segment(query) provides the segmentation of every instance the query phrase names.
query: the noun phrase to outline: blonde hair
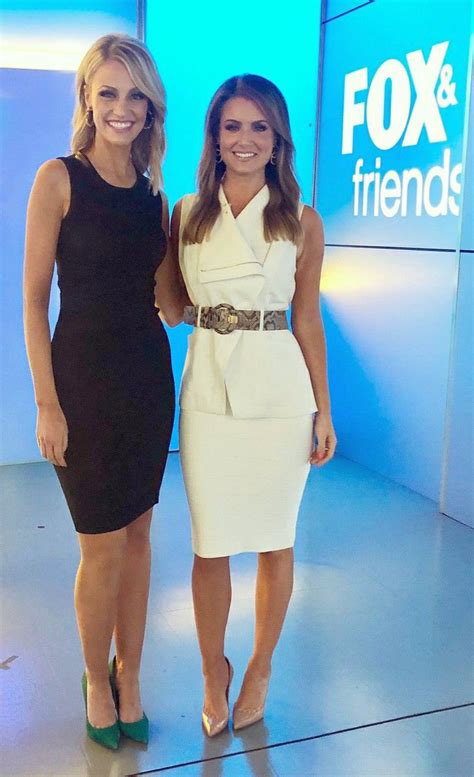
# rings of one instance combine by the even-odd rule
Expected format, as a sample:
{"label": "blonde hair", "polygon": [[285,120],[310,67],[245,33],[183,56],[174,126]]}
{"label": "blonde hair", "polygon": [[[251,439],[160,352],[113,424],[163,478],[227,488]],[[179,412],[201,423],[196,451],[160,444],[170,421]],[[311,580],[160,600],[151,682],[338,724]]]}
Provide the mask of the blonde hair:
{"label": "blonde hair", "polygon": [[137,138],[133,141],[131,154],[133,163],[140,173],[148,173],[153,194],[157,194],[162,182],[162,162],[165,150],[164,121],[166,109],[164,88],[155,64],[148,50],[141,41],[125,34],[107,34],[97,40],[88,50],[80,63],[76,76],[76,103],[72,122],[73,130],[71,146],[72,153],[85,152],[92,146],[95,136],[95,127],[87,125],[87,107],[85,97],[85,88],[90,82],[98,68],[107,61],[114,60],[124,65],[135,85],[148,98],[148,108],[154,118],[150,129],[141,131]]}
{"label": "blonde hair", "polygon": [[225,172],[225,164],[216,157],[222,110],[227,101],[235,97],[242,97],[252,101],[260,108],[273,130],[275,137],[274,153],[275,165],[269,162],[265,169],[266,182],[271,196],[263,212],[264,234],[266,242],[282,239],[299,244],[304,236],[298,214],[300,191],[294,171],[294,147],[291,134],[287,105],[281,91],[270,81],[257,75],[246,74],[230,78],[224,82],[212,98],[206,117],[204,145],[198,170],[198,196],[192,208],[183,232],[183,243],[200,243],[208,236],[220,212],[218,194],[220,185]]}

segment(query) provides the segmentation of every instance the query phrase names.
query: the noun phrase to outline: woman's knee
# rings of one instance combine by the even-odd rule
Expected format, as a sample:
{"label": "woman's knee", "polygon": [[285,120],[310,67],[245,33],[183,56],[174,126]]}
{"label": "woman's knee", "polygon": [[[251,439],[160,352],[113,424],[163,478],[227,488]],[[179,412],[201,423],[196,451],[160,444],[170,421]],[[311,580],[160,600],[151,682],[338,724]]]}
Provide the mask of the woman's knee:
{"label": "woman's knee", "polygon": [[116,531],[93,535],[79,534],[79,541],[81,553],[81,564],[88,566],[94,566],[111,567],[120,564],[124,554],[126,545],[126,534],[124,528]]}
{"label": "woman's knee", "polygon": [[202,557],[196,554],[194,555],[194,571],[210,575],[222,573],[227,573],[229,569],[229,556],[210,558]]}
{"label": "woman's knee", "polygon": [[274,565],[286,564],[293,561],[293,548],[292,547],[288,548],[262,552],[259,555],[260,560],[262,563]]}
{"label": "woman's knee", "polygon": [[138,552],[145,551],[150,546],[150,529],[152,514],[151,508],[136,519],[126,527],[127,552]]}

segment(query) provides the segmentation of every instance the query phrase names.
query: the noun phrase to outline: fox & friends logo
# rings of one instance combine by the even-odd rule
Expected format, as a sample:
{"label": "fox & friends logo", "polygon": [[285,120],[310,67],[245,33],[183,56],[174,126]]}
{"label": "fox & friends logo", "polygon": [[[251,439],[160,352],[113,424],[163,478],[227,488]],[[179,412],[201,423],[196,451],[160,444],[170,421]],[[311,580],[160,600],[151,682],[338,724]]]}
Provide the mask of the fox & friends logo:
{"label": "fox & friends logo", "polygon": [[[452,65],[445,62],[450,41],[443,41],[432,46],[427,61],[421,49],[406,53],[406,63],[394,58],[388,59],[380,65],[369,84],[367,66],[345,75],[342,138],[342,154],[352,154],[359,127],[365,126],[370,140],[378,150],[385,152],[397,146],[408,147],[418,145],[423,129],[430,144],[447,143],[448,139],[442,113],[458,103]],[[442,163],[433,165],[426,171],[414,166],[400,171],[389,169],[383,172],[381,155],[376,156],[372,170],[366,170],[364,157],[357,158],[352,178],[353,186],[353,216],[382,215],[389,218],[409,215],[439,217],[451,214],[457,216],[460,211],[458,197],[461,191],[462,163],[451,163],[451,149],[448,145],[443,151]]]}

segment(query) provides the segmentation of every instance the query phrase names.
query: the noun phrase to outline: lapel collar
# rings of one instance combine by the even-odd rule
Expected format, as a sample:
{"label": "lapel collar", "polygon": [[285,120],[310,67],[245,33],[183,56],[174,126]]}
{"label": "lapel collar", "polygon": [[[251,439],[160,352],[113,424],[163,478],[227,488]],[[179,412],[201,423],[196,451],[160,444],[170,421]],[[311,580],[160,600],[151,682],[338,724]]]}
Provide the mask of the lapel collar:
{"label": "lapel collar", "polygon": [[266,183],[257,193],[241,212],[234,221],[242,228],[243,233],[249,233],[255,235],[263,234],[263,211],[269,200],[269,190]]}
{"label": "lapel collar", "polygon": [[[219,190],[219,201],[221,205],[221,211],[212,230],[210,237],[201,244],[199,250],[199,281],[203,283],[252,275],[261,277],[263,282],[263,272],[261,264],[239,228],[221,186]],[[262,188],[237,218],[246,215],[250,216],[256,211],[257,218],[261,219],[260,199],[264,198],[266,186]]]}

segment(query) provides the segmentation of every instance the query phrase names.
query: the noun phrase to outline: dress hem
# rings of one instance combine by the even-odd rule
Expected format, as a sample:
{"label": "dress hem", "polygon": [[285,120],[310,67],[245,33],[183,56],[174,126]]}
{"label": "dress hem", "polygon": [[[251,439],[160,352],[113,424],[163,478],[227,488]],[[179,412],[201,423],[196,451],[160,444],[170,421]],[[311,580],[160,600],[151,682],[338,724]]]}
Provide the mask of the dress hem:
{"label": "dress hem", "polygon": [[203,553],[199,553],[194,543],[192,547],[193,553],[201,558],[217,558],[237,555],[243,553],[261,553],[289,549],[294,547],[295,539],[289,543],[286,541],[273,544],[269,547],[267,543],[264,547],[256,547],[255,545],[242,547],[231,549],[223,553],[222,551],[213,553],[208,552]]}
{"label": "dress hem", "polygon": [[119,524],[113,527],[101,528],[94,527],[93,529],[86,530],[82,530],[75,526],[75,530],[77,533],[90,535],[110,533],[125,528],[135,521],[144,513],[151,509],[157,504],[159,503],[159,496],[158,495],[144,501],[142,506],[136,510],[134,510],[134,517],[125,519],[119,522]]}

